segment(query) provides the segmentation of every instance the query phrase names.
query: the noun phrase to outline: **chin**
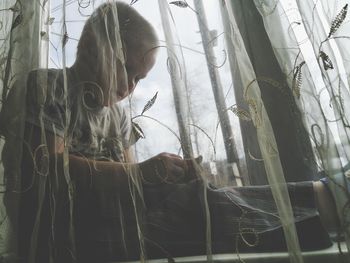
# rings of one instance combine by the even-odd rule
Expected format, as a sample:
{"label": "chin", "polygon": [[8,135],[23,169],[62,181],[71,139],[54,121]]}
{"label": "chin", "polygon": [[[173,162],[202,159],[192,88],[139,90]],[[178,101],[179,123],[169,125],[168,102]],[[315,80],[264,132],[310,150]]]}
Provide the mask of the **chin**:
{"label": "chin", "polygon": [[122,95],[117,95],[117,97],[114,103],[124,100],[127,96],[128,95],[124,95],[120,96]]}

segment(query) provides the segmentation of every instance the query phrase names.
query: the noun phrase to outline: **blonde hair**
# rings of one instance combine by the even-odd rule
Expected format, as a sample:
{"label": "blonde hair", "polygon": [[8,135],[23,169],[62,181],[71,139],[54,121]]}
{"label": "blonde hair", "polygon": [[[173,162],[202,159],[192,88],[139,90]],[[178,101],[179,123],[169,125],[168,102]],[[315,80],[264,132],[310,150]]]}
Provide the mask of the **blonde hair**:
{"label": "blonde hair", "polygon": [[[77,60],[89,60],[89,57],[94,60],[105,44],[110,44],[112,49],[120,48],[123,49],[124,56],[128,52],[133,52],[147,45],[148,46],[156,47],[158,44],[158,37],[152,25],[131,6],[123,2],[116,1],[102,4],[97,8],[86,22],[78,43],[77,54]],[[118,32],[122,46],[118,45]]]}
{"label": "blonde hair", "polygon": [[[74,67],[78,72],[79,76],[96,83],[98,87],[103,87],[103,90],[109,90],[109,92],[113,89],[118,88],[118,79],[128,80],[125,65],[127,53],[145,52],[139,55],[145,56],[148,51],[158,46],[158,39],[153,26],[133,8],[125,3],[117,1],[103,4],[96,9],[87,21],[83,29],[81,37],[78,43],[77,54],[77,58]],[[116,93],[109,93],[109,98]]]}

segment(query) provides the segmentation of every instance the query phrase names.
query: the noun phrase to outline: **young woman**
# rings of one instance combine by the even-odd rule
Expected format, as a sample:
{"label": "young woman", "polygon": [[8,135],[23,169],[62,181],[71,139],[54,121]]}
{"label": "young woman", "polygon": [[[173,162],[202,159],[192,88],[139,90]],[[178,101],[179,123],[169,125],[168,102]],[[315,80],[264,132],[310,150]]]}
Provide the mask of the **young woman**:
{"label": "young woman", "polygon": [[[207,241],[206,229],[210,222],[213,253],[240,251],[272,251],[285,249],[283,233],[269,186],[222,189],[208,188],[200,179],[198,168],[193,160],[185,160],[176,154],[162,153],[141,163],[133,163],[128,150],[134,141],[129,115],[119,104],[135,89],[138,82],[145,77],[154,65],[157,53],[158,40],[153,28],[143,17],[127,4],[121,2],[105,3],[97,8],[86,23],[79,41],[76,61],[72,67],[64,69],[34,70],[29,74],[27,83],[25,139],[22,166],[22,189],[19,216],[19,252],[23,262],[104,262],[137,259],[144,255],[153,258],[205,254]],[[301,245],[303,249],[314,249],[330,246],[330,241],[320,219],[317,209],[326,223],[334,224],[335,218],[326,219],[324,211],[333,206],[330,196],[321,182],[307,182],[288,185]]]}

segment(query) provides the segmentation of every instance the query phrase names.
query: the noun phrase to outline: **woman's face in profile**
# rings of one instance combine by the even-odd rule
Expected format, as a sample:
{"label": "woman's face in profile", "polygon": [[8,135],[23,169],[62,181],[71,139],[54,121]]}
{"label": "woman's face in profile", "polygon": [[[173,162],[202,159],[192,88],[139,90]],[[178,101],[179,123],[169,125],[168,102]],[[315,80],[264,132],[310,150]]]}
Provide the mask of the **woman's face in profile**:
{"label": "woman's face in profile", "polygon": [[124,74],[118,74],[117,100],[117,101],[121,101],[134,91],[138,82],[146,77],[148,73],[153,67],[155,63],[157,51],[151,48],[145,48],[142,50],[138,50],[134,52],[132,50],[128,52],[126,59],[125,68],[127,75],[127,79],[125,80]]}

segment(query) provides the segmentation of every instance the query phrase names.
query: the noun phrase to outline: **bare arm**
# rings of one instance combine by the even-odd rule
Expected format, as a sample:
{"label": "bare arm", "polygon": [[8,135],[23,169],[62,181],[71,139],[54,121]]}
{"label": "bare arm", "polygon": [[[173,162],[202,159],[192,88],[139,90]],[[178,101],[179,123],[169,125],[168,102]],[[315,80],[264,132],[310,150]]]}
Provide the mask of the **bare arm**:
{"label": "bare arm", "polygon": [[[69,155],[69,170],[72,180],[87,182],[94,188],[98,190],[105,191],[109,188],[120,191],[128,191],[130,180],[130,171],[135,176],[140,176],[141,182],[154,183],[188,181],[185,177],[186,163],[182,158],[176,155],[167,153],[163,153],[141,163],[134,163],[130,162],[132,158],[128,150],[126,152],[127,163],[107,161],[98,161],[75,155]],[[63,175],[62,168],[63,166],[62,159],[64,148],[64,139],[47,131],[45,133],[46,144],[49,157],[50,166],[56,162],[56,171]],[[32,157],[38,148],[44,146],[41,142],[41,131],[39,127],[29,124],[26,125],[25,139],[28,143]],[[37,162],[41,157],[36,153],[35,158]]]}

